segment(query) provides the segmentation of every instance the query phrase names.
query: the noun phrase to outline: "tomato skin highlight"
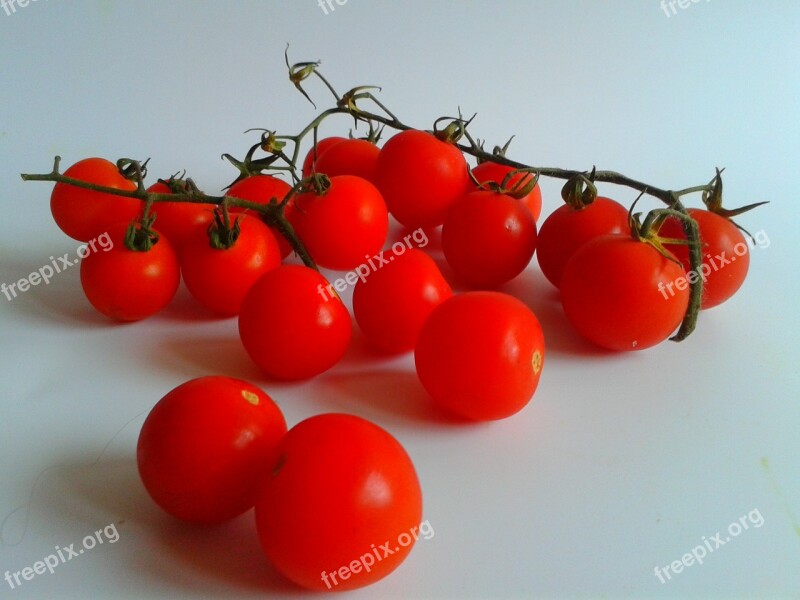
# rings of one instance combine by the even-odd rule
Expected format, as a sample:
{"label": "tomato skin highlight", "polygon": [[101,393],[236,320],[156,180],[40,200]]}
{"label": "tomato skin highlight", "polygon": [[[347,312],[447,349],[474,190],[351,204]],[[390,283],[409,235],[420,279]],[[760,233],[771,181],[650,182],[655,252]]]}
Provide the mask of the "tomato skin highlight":
{"label": "tomato skin highlight", "polygon": [[565,203],[547,217],[540,227],[537,244],[537,261],[545,277],[555,286],[559,287],[565,266],[573,254],[584,244],[602,235],[617,234],[629,234],[628,212],[625,207],[613,200],[603,197],[597,197],[591,204],[577,211]]}
{"label": "tomato skin highlight", "polygon": [[259,388],[247,382],[223,376],[207,376],[188,381],[169,392],[153,408],[142,426],[137,446],[137,463],[140,476],[151,498],[164,510],[175,518],[188,522],[205,524],[220,523],[244,513],[254,505],[263,469],[274,459],[275,448],[287,429],[283,415],[272,399]]}
{"label": "tomato skin highlight", "polygon": [[[422,516],[422,493],[413,463],[399,442],[383,429],[360,417],[342,414],[322,414],[309,418],[290,429],[278,445],[276,465],[265,479],[256,504],[256,523],[263,550],[274,567],[288,579],[308,589],[344,591],[366,586],[386,576],[403,562],[413,546],[414,536],[405,547],[398,544],[398,536],[418,527]],[[368,570],[352,571],[347,578],[337,577],[337,572],[365,555],[372,555],[373,563]],[[388,541],[393,554],[376,559],[372,551]]]}
{"label": "tomato skin highlight", "polygon": [[114,245],[109,250],[93,252],[81,261],[80,270],[81,285],[87,298],[94,308],[106,316],[121,321],[137,321],[153,315],[161,310],[172,300],[180,284],[180,274],[178,258],[168,239],[164,236],[147,252],[132,251],[125,247],[124,240],[128,224],[123,222],[110,226],[108,233]]}
{"label": "tomato skin highlight", "polygon": [[472,286],[494,288],[513,279],[527,267],[536,249],[537,235],[535,220],[530,210],[519,201],[507,195],[485,190],[478,190],[467,194],[447,211],[442,228],[442,246],[445,258],[460,280]]}
{"label": "tomato skin highlight", "polygon": [[187,241],[181,261],[181,271],[185,285],[194,298],[208,309],[221,316],[232,316],[238,314],[243,300],[252,285],[265,273],[281,265],[280,249],[270,228],[255,216],[241,215],[238,220],[240,234],[233,246],[224,250],[211,247],[207,231],[200,229]]}
{"label": "tomato skin highlight", "polygon": [[329,282],[318,272],[305,266],[285,265],[267,272],[249,290],[242,303],[238,324],[241,341],[252,360],[269,376],[282,380],[298,380],[310,378],[331,368],[345,355],[351,337],[352,323],[348,311],[338,296],[330,294]]}
{"label": "tomato skin highlight", "polygon": [[427,319],[420,333],[415,350],[415,366],[421,382],[435,403],[452,413],[471,420],[486,421],[506,418],[518,412],[529,403],[538,385],[545,358],[545,343],[541,327],[534,313],[521,301],[506,294],[490,291],[474,291],[456,295],[439,305]]}
{"label": "tomato skin highlight", "polygon": [[[213,212],[216,205],[204,203],[184,202],[157,202],[152,205],[150,214],[156,216],[153,226],[160,232],[167,237],[178,255],[182,254],[184,244],[188,238],[192,236],[195,229],[205,229],[213,220]],[[147,191],[153,193],[168,194],[172,193],[169,187],[163,183],[158,182],[148,187]]]}
{"label": "tomato skin highlight", "polygon": [[[689,288],[678,289],[675,283],[686,274],[679,264],[662,256],[654,247],[625,235],[600,236],[582,246],[567,263],[561,282],[561,300],[567,318],[581,335],[598,346],[617,351],[642,350],[666,340],[679,326],[686,312],[689,300]],[[671,289],[676,292],[671,296],[667,293]]]}
{"label": "tomato skin highlight", "polygon": [[[702,262],[700,269],[701,275],[705,275],[703,291],[701,298],[701,309],[707,309],[719,305],[735,294],[745,281],[749,269],[750,257],[749,246],[745,237],[729,219],[704,209],[691,208],[686,211],[697,222],[700,234]],[[659,234],[663,237],[686,240],[686,235],[679,219],[668,218],[660,229]],[[677,244],[664,244],[681,261],[687,273],[692,271],[688,246]]]}
{"label": "tomato skin highlight", "polygon": [[343,141],[328,148],[317,159],[314,169],[317,173],[322,173],[332,177],[342,175],[350,175],[360,177],[375,185],[375,168],[380,149],[373,143],[366,140],[353,139]]}
{"label": "tomato skin highlight", "polygon": [[376,349],[389,353],[399,353],[413,350],[423,324],[434,308],[452,295],[452,289],[441,273],[435,261],[421,250],[412,247],[399,256],[387,251],[382,254],[388,262],[356,283],[353,292],[353,310],[355,318],[367,342]]}
{"label": "tomato skin highlight", "polygon": [[[79,241],[86,242],[105,232],[110,225],[118,221],[132,221],[141,214],[144,206],[141,200],[97,192],[76,187],[61,183],[56,183],[51,196],[51,212],[56,223],[65,234]],[[68,168],[63,174],[68,177],[120,190],[131,191],[136,190],[136,184],[123,176],[115,164],[105,159],[95,157],[81,160]]]}
{"label": "tomato skin highlight", "polygon": [[[498,184],[502,184],[505,178],[515,168],[488,161],[479,164],[471,170],[478,183],[494,182]],[[538,221],[542,210],[542,195],[540,186],[537,184],[530,192],[519,199],[531,212],[535,221]],[[507,185],[508,190],[513,189],[519,182],[524,180],[526,185],[535,176],[531,174],[518,173],[512,177]]]}
{"label": "tomato skin highlight", "polygon": [[376,165],[376,183],[385,200],[390,212],[398,222],[411,229],[435,227],[442,224],[447,209],[460,199],[472,186],[468,173],[468,166],[460,150],[454,145],[440,140],[428,132],[409,130],[396,134],[381,148]]}

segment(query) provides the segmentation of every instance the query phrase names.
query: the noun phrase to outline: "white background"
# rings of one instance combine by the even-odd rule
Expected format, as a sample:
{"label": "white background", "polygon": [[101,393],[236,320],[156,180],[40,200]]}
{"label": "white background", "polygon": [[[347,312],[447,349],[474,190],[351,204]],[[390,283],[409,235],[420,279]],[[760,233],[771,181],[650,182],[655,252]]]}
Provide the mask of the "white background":
{"label": "white background", "polygon": [[[234,176],[219,154],[242,155],[255,138],[241,133],[252,126],[296,133],[316,114],[287,80],[282,51],[288,41],[293,61],[323,59],[323,71],[340,92],[359,84],[383,85],[382,100],[407,122],[425,129],[440,115],[478,112],[472,133],[494,145],[516,134],[509,156],[537,166],[614,169],[661,187],[681,188],[710,180],[715,166],[725,167],[726,204],[732,207],[768,199],[771,204],[739,219],[746,228],[768,234],[770,246],[753,250],[750,275],[737,297],[701,317],[697,332],[685,342],[627,354],[599,353],[575,336],[561,314],[556,294],[535,266],[505,288],[526,300],[542,320],[549,347],[541,384],[530,406],[507,421],[471,426],[455,425],[433,410],[415,377],[411,356],[375,361],[357,336],[342,365],[311,382],[289,385],[268,382],[248,360],[238,341],[235,320],[213,321],[183,292],[162,315],[133,325],[115,325],[94,312],[81,294],[77,267],[9,302],[0,296],[0,444],[0,519],[23,505],[5,521],[0,546],[0,573],[17,571],[113,522],[121,537],[13,590],[0,580],[0,596],[12,598],[284,598],[305,594],[276,576],[262,560],[249,514],[226,526],[199,531],[174,523],[153,506],[137,478],[134,459],[136,437],[147,410],[166,392],[189,378],[218,372],[255,381],[278,401],[290,424],[322,411],[358,413],[387,428],[406,446],[418,469],[434,538],[419,542],[407,561],[386,580],[351,595],[358,598],[697,597],[797,598],[800,593],[800,473],[797,284],[797,191],[800,4],[793,1],[702,0],[668,17],[656,1],[349,1],[327,14],[313,1],[37,1],[8,16],[0,9],[0,283],[16,281],[78,245],[58,231],[49,214],[50,184],[21,182],[19,172],[49,172],[54,154],[62,154],[66,166],[86,156],[150,158],[153,177],[185,168],[206,191],[216,192]],[[764,517],[763,527],[751,528],[663,585],[654,575],[655,565],[665,566],[754,509]],[[544,181],[545,214],[558,207],[560,182]],[[326,126],[322,134],[345,134],[352,123],[343,119]],[[634,193],[610,187],[600,191],[629,203]],[[308,89],[323,107],[328,101],[324,88],[313,83]]]}

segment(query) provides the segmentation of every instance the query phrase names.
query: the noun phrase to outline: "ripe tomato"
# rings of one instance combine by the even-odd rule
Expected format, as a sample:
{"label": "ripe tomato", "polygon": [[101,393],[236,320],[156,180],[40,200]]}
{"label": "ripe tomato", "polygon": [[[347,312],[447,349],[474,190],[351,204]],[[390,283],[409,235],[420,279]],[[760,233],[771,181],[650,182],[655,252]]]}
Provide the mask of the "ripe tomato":
{"label": "ripe tomato", "polygon": [[230,248],[215,248],[210,242],[208,232],[199,228],[185,244],[185,251],[181,259],[181,271],[186,288],[203,306],[223,316],[237,315],[248,289],[266,272],[279,266],[281,262],[280,250],[274,236],[267,225],[254,216],[240,215],[238,219],[239,235]]}
{"label": "ripe tomato", "polygon": [[680,324],[687,309],[689,297],[688,286],[678,290],[674,296],[668,298],[659,291],[685,275],[683,268],[677,263],[664,257],[650,244],[634,240],[628,235],[609,235],[596,238],[579,248],[566,265],[561,281],[561,300],[567,318],[581,335],[599,346],[618,351],[643,349],[664,341]]}
{"label": "ripe tomato", "polygon": [[349,139],[333,145],[320,154],[314,167],[315,172],[326,174],[330,177],[342,175],[351,175],[360,177],[374,184],[375,180],[375,170],[379,149],[375,144],[366,140],[356,139]]}
{"label": "ripe tomato", "polygon": [[[282,180],[269,175],[255,175],[234,183],[227,192],[228,196],[261,204],[269,204],[272,198],[276,198],[278,202],[282,201],[291,190],[291,186]],[[274,228],[270,227],[279,245],[282,258],[286,258],[292,251],[291,247],[281,233]],[[292,202],[286,205],[284,213],[287,219],[292,221]],[[238,207],[230,207],[231,214],[251,211]]]}
{"label": "ripe tomato", "polygon": [[388,214],[384,200],[376,187],[363,178],[349,175],[343,175],[330,178],[330,187],[322,196],[312,191],[295,196],[292,223],[310,255],[319,266],[336,270],[351,270],[362,264],[366,258],[380,251],[386,239],[388,228]]}
{"label": "ripe tomato", "polygon": [[[688,213],[698,224],[702,246],[701,251],[703,258],[699,274],[695,275],[703,278],[703,293],[701,299],[701,308],[706,309],[720,304],[736,293],[745,280],[750,263],[749,247],[744,236],[730,220],[707,210],[689,208]],[[662,226],[658,234],[668,238],[687,239],[679,219],[669,218]],[[687,273],[691,272],[688,246],[673,244],[666,246],[682,263]]]}
{"label": "ripe tomato", "polygon": [[80,272],[82,288],[89,302],[102,314],[121,321],[134,321],[143,319],[156,313],[166,306],[174,296],[180,283],[179,263],[175,252],[167,238],[162,236],[149,251],[143,252],[129,250],[124,243],[128,223],[112,224],[108,229],[109,237],[113,244],[107,251],[91,253],[81,261]]}
{"label": "ripe tomato", "polygon": [[[51,195],[51,212],[56,223],[63,232],[74,239],[85,242],[107,231],[109,225],[119,221],[132,222],[143,210],[143,204],[139,199],[128,198],[87,190],[57,182]],[[124,177],[113,163],[101,158],[87,158],[74,164],[64,172],[65,176],[91,183],[121,190],[132,191],[136,190],[136,184]]]}
{"label": "ripe tomato", "polygon": [[435,402],[447,410],[472,420],[485,421],[505,418],[518,412],[531,400],[539,381],[545,354],[544,339],[540,324],[531,310],[517,298],[498,292],[477,291],[459,294],[443,302],[433,311],[422,327],[415,350],[416,370],[423,385]]}
{"label": "ripe tomato", "polygon": [[267,272],[251,287],[242,304],[238,323],[240,336],[247,353],[271,377],[284,380],[297,380],[309,378],[328,370],[343,357],[350,341],[352,326],[348,311],[338,296],[332,294],[327,280],[316,271],[305,266],[285,265]]}
{"label": "ripe tomato", "polygon": [[376,183],[384,198],[391,214],[403,225],[412,229],[423,227],[435,227],[442,224],[447,209],[458,201],[472,186],[468,173],[468,166],[460,150],[454,145],[440,140],[428,132],[409,130],[397,134],[387,141],[380,151],[376,165]]}
{"label": "ripe tomato", "polygon": [[302,167],[302,174],[304,178],[310,176],[314,170],[314,163],[326,150],[341,142],[346,141],[348,138],[337,136],[332,136],[317,140],[316,149],[312,146],[305,157]]}
{"label": "ripe tomato", "polygon": [[570,258],[582,245],[601,235],[614,234],[629,234],[628,213],[627,209],[615,201],[604,197],[597,197],[594,202],[582,209],[576,210],[565,203],[547,217],[540,228],[537,246],[537,259],[542,272],[552,284],[559,288],[564,268]]}
{"label": "ripe tomato", "polygon": [[256,503],[256,521],[258,533],[266,556],[276,569],[287,578],[308,589],[345,591],[365,586],[386,576],[404,561],[418,536],[422,509],[422,494],[416,473],[410,458],[398,441],[383,429],[359,417],[342,414],[322,414],[310,418],[293,427],[279,443],[274,467],[268,471]]}
{"label": "ripe tomato", "polygon": [[467,194],[447,211],[442,229],[442,246],[445,257],[459,279],[470,285],[482,287],[496,287],[512,279],[521,273],[529,263],[536,248],[537,234],[535,220],[530,210],[519,201],[507,195],[487,190],[477,190]]}
{"label": "ripe tomato", "polygon": [[168,513],[181,520],[200,523],[220,523],[242,514],[254,505],[261,474],[265,466],[272,462],[277,443],[286,432],[286,424],[280,409],[266,393],[248,382],[221,376],[206,376],[186,382],[169,392],[154,406],[144,423],[138,439],[137,460],[140,477],[153,500]]}
{"label": "ripe tomato", "polygon": [[[473,175],[479,183],[494,182],[498,184],[502,184],[505,178],[515,168],[489,161],[477,165],[472,170]],[[533,214],[534,220],[538,220],[541,214],[542,206],[542,200],[541,187],[537,184],[533,190],[519,199]],[[531,181],[534,176],[530,174],[518,173],[512,177],[507,185],[507,189],[511,189],[524,179],[524,185]]]}
{"label": "ripe tomato", "polygon": [[[203,203],[183,202],[159,202],[152,205],[151,214],[157,215],[154,225],[163,235],[167,237],[175,250],[180,256],[185,242],[192,234],[195,229],[204,230],[213,220],[213,212],[216,205]],[[151,193],[170,194],[172,190],[162,182],[156,182],[146,190]]]}
{"label": "ripe tomato", "polygon": [[414,348],[421,327],[433,309],[452,295],[451,287],[444,278],[434,260],[422,251],[412,248],[399,255],[389,251],[382,252],[373,262],[379,263],[377,270],[363,272],[356,270],[361,278],[356,284],[353,293],[353,310],[355,318],[367,341],[376,348],[386,352],[395,353],[410,351]]}

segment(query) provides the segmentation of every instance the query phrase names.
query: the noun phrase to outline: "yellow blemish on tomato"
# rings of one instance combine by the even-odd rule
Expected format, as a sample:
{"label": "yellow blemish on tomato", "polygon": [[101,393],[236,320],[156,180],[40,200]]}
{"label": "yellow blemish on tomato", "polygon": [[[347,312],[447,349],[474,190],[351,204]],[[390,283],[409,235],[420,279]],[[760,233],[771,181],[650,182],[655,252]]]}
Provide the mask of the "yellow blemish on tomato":
{"label": "yellow blemish on tomato", "polygon": [[248,390],[242,390],[241,393],[242,396],[245,400],[254,405],[259,405],[259,399],[258,395]]}
{"label": "yellow blemish on tomato", "polygon": [[542,355],[538,350],[534,352],[532,359],[532,365],[534,374],[538,375],[541,369],[542,365]]}

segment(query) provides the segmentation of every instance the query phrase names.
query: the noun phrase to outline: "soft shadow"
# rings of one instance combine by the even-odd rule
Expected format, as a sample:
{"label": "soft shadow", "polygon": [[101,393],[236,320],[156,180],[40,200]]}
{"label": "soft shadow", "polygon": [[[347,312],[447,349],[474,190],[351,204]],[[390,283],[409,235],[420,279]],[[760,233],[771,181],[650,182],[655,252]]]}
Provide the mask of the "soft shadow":
{"label": "soft shadow", "polygon": [[197,376],[198,372],[208,374],[220,374],[249,381],[265,380],[264,374],[247,354],[235,330],[235,324],[232,324],[234,330],[230,336],[191,336],[181,337],[171,336],[166,339],[157,340],[153,348],[147,354],[153,365],[171,372],[179,371],[190,376]]}

